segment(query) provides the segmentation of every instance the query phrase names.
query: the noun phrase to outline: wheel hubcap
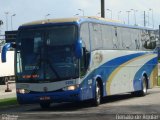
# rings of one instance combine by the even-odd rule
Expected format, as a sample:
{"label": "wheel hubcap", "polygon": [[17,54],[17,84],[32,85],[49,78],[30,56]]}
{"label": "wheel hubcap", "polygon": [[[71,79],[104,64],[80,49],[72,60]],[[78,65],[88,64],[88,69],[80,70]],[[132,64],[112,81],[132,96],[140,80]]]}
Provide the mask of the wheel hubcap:
{"label": "wheel hubcap", "polygon": [[146,83],[144,79],[143,86],[143,92],[146,93],[147,92]]}
{"label": "wheel hubcap", "polygon": [[100,103],[100,89],[97,85],[96,92],[97,102]]}

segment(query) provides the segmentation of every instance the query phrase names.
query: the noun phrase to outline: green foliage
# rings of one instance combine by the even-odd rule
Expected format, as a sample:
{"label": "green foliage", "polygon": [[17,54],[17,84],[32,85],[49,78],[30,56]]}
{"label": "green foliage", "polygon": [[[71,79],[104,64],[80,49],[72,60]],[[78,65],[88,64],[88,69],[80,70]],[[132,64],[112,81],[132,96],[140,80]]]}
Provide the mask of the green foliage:
{"label": "green foliage", "polygon": [[158,76],[158,86],[160,86],[160,76]]}
{"label": "green foliage", "polygon": [[14,105],[18,104],[17,99],[15,98],[9,98],[5,99],[0,99],[0,108],[4,106]]}

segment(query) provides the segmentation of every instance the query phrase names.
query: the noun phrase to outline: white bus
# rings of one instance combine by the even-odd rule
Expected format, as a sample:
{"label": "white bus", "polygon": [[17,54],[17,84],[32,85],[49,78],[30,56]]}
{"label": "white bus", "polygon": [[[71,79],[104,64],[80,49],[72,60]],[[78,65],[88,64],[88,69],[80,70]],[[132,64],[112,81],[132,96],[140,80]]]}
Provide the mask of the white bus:
{"label": "white bus", "polygon": [[25,24],[19,27],[16,44],[8,44],[3,47],[3,55],[2,59],[5,63],[5,57],[8,47],[12,46],[15,48],[16,58],[15,56],[16,77],[17,99],[20,104],[39,103],[42,108],[49,107],[52,102],[69,102],[89,100],[91,99],[95,105],[99,105],[103,97],[127,92],[134,93],[141,95],[146,95],[148,89],[157,84],[157,52],[154,50],[155,46],[155,39],[154,30],[152,29],[135,26],[130,26],[119,23],[109,22],[104,19],[100,18],[81,17],[79,18],[53,19],[37,21]]}

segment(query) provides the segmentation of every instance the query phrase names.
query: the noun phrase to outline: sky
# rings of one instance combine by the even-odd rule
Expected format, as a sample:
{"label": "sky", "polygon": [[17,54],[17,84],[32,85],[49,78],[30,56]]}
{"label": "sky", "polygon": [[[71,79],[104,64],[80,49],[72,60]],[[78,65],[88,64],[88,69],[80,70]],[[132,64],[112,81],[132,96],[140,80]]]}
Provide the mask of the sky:
{"label": "sky", "polygon": [[[100,1],[102,0],[0,0],[0,20],[2,20],[4,24],[0,26],[0,34],[3,34],[6,29],[7,31],[7,27],[8,25],[8,30],[17,30],[19,26],[25,23],[37,20],[45,19],[60,18],[72,17],[78,14],[81,16],[83,15],[83,12],[77,9],[81,9],[84,11],[84,15],[87,16],[100,16]],[[119,20],[126,24],[128,24],[128,13],[125,11],[131,11],[129,14],[129,24],[131,25],[138,24],[139,26],[143,26],[144,20],[144,10],[146,14],[146,25],[149,27],[159,28],[158,27],[160,23],[160,0],[105,0],[105,17],[107,18],[111,18],[111,12],[112,14],[112,19]],[[11,25],[11,17],[12,19],[12,28]],[[4,14],[8,11],[8,15]],[[16,14],[15,17],[11,15]],[[49,17],[45,15],[50,14]],[[136,21],[135,23],[135,19],[136,17]],[[130,9],[135,9],[133,10]]]}

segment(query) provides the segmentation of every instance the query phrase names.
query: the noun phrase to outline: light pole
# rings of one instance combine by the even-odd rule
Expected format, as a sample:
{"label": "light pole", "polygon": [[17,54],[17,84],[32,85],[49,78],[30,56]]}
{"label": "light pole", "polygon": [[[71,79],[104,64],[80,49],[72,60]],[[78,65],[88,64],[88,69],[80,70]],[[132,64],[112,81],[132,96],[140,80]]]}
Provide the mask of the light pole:
{"label": "light pole", "polygon": [[83,13],[83,17],[84,15],[84,10],[82,9],[77,9]]}
{"label": "light pole", "polygon": [[148,26],[150,26],[150,10],[148,10]]}
{"label": "light pole", "polygon": [[129,26],[129,22],[130,12],[132,11],[126,11],[128,14],[128,24]]}
{"label": "light pole", "polygon": [[146,11],[144,11],[144,28],[146,25]]}
{"label": "light pole", "polygon": [[50,17],[50,14],[46,14],[45,17],[46,20],[49,15]]}
{"label": "light pole", "polygon": [[8,32],[8,16],[9,12],[5,12],[6,18],[6,29]]}
{"label": "light pole", "polygon": [[78,16],[80,14],[76,14],[73,16]]}
{"label": "light pole", "polygon": [[100,12],[99,12],[95,15],[98,16],[102,13]]}
{"label": "light pole", "polygon": [[13,30],[13,25],[12,20],[15,15],[16,17],[16,14],[12,14],[14,15],[11,15],[11,30]]}
{"label": "light pole", "polygon": [[137,25],[136,20],[136,12],[139,10],[131,9],[131,11],[133,11],[135,23],[135,25]]}
{"label": "light pole", "polygon": [[118,20],[120,20],[120,15],[122,11],[119,11],[118,14]]}
{"label": "light pole", "polygon": [[111,20],[112,18],[112,10],[108,9],[105,10],[110,11],[111,15]]}
{"label": "light pole", "polygon": [[153,9],[149,8],[151,9],[148,10],[152,12],[152,23],[154,29],[154,18],[153,13]]}

